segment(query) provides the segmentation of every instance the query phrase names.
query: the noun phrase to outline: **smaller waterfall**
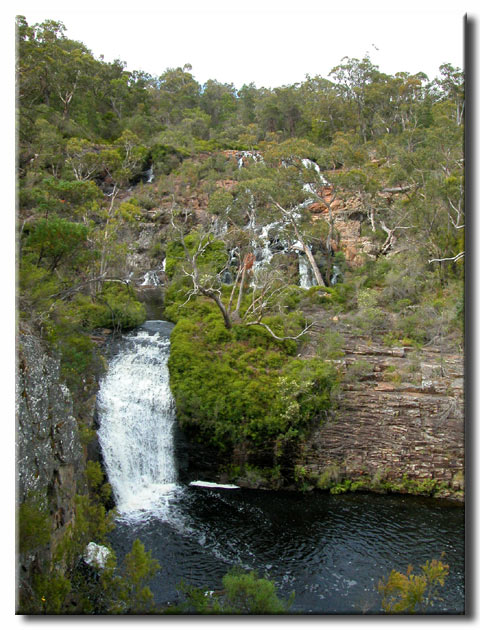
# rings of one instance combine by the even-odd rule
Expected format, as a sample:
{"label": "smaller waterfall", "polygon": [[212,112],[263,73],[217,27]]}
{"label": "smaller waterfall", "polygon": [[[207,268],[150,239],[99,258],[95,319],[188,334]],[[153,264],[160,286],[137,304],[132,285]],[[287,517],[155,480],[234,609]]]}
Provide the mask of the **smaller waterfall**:
{"label": "smaller waterfall", "polygon": [[[256,258],[253,265],[253,279],[251,283],[251,287],[260,286],[263,281],[262,276],[276,253],[287,253],[293,251],[298,251],[298,259],[300,282],[301,288],[309,288],[315,284],[311,268],[303,253],[303,248],[299,242],[291,244],[291,240],[286,235],[286,227],[288,223],[288,218],[275,221],[265,225],[257,225],[257,212],[254,199],[252,194],[248,212],[249,220],[245,228],[253,233],[251,244]],[[291,210],[291,219],[298,221],[301,217],[301,211],[315,201],[317,193],[315,183],[309,182],[303,184],[303,189],[309,195],[306,199]],[[301,160],[304,169],[314,171],[315,175],[316,184],[326,185],[327,181],[321,173],[320,168],[316,163],[306,158]],[[237,153],[238,167],[243,168],[245,159],[263,163],[263,158],[260,153],[253,151],[243,151]],[[220,236],[226,231],[226,225],[217,220],[215,224],[215,235]],[[234,277],[229,273],[222,278],[223,283],[230,283]],[[290,161],[282,161],[283,166],[288,166]]]}
{"label": "smaller waterfall", "polygon": [[175,416],[174,403],[169,384],[168,364],[170,324],[158,321],[144,323],[143,328],[123,338],[126,346],[112,361],[107,374],[101,383],[98,398],[98,408],[100,423],[98,434],[106,468],[120,513],[130,513],[140,510],[161,510],[168,502],[168,498],[176,488],[177,476],[173,448],[173,431]]}
{"label": "smaller waterfall", "polygon": [[299,276],[299,285],[301,288],[308,289],[315,285],[312,281],[311,267],[305,256],[299,252],[298,256]]}
{"label": "smaller waterfall", "polygon": [[145,273],[143,281],[140,286],[158,286],[160,283],[157,273],[155,270],[150,270]]}
{"label": "smaller waterfall", "polygon": [[245,158],[248,160],[251,159],[255,163],[259,162],[263,163],[263,156],[259,153],[255,151],[240,151],[237,160],[239,169],[243,167]]}
{"label": "smaller waterfall", "polygon": [[307,158],[303,159],[302,158],[302,163],[305,168],[314,169],[317,175],[320,182],[324,185],[328,185],[328,183],[324,176],[321,173],[320,167],[316,163],[311,160]]}
{"label": "smaller waterfall", "polygon": [[342,276],[342,273],[340,269],[337,265],[333,265],[333,273],[331,278],[330,283],[332,286],[338,283]]}
{"label": "smaller waterfall", "polygon": [[[213,225],[213,230],[215,237],[220,238],[226,234],[228,230],[228,225],[227,221],[223,220],[222,220],[218,217],[214,220]],[[226,214],[228,215],[229,208],[226,209]]]}
{"label": "smaller waterfall", "polygon": [[148,170],[144,172],[144,179],[145,183],[149,183],[153,182],[154,178],[154,174],[153,167],[152,165]]}

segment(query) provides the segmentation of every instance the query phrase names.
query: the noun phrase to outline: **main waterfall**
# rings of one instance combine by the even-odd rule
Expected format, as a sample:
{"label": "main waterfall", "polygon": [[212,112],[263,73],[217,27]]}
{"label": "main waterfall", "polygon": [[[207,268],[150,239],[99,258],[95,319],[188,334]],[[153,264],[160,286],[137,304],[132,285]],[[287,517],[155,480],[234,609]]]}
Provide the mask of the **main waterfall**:
{"label": "main waterfall", "polygon": [[107,374],[101,383],[98,398],[98,409],[100,424],[98,434],[105,465],[120,514],[125,514],[148,510],[162,510],[168,504],[168,500],[178,487],[173,442],[173,433],[175,414],[173,398],[170,390],[168,373],[169,337],[172,325],[161,321],[150,321],[134,332],[122,338],[122,348],[111,362]]}
{"label": "main waterfall", "polygon": [[253,569],[275,581],[281,597],[287,597],[294,589],[296,594],[292,612],[306,612],[318,614],[372,612],[380,611],[380,599],[376,586],[385,574],[412,561],[423,562],[445,551],[450,570],[444,602],[435,611],[458,612],[463,607],[463,511],[438,507],[416,497],[341,495],[234,489],[204,483],[191,485],[178,484],[173,442],[175,410],[169,386],[168,369],[169,337],[173,324],[150,320],[136,331],[122,337],[99,390],[98,405],[100,425],[99,436],[109,480],[113,488],[120,517],[109,539],[120,563],[138,538],[163,567],[150,584],[158,605],[163,606],[179,601],[178,585],[182,582],[205,590],[221,590],[223,577],[232,566],[248,571]]}

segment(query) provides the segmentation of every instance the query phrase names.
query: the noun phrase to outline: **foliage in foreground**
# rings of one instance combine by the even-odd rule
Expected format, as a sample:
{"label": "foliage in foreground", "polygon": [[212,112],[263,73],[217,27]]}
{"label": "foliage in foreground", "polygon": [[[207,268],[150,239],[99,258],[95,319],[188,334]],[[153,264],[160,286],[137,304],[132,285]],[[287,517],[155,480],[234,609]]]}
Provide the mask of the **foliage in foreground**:
{"label": "foliage in foreground", "polygon": [[[161,567],[138,539],[133,542],[131,550],[119,564],[108,542],[108,535],[114,528],[115,511],[107,511],[105,504],[110,498],[111,486],[104,481],[104,475],[98,462],[88,461],[86,468],[85,478],[90,494],[77,495],[75,499],[75,520],[67,528],[59,543],[53,546],[45,497],[32,495],[19,507],[19,551],[25,554],[35,553],[43,545],[49,544],[54,547],[52,559],[36,562],[30,586],[22,581],[19,610],[23,614],[130,614],[151,612],[155,610],[153,595],[148,584]],[[109,550],[104,567],[88,565],[84,560],[87,546],[91,541]]]}
{"label": "foliage in foreground", "polygon": [[405,574],[392,570],[388,578],[379,582],[378,589],[382,597],[382,608],[388,613],[425,613],[440,599],[439,592],[440,588],[444,586],[449,570],[449,566],[440,560],[432,559],[421,566],[421,573],[413,575],[413,568],[410,564]]}
{"label": "foliage in foreground", "polygon": [[245,572],[234,568],[222,578],[223,590],[218,592],[210,592],[200,588],[194,588],[187,585],[181,586],[187,599],[175,612],[185,612],[201,614],[233,614],[237,615],[256,614],[286,614],[293,603],[295,594],[293,591],[287,601],[278,597],[274,582],[265,577],[260,579],[255,571]]}

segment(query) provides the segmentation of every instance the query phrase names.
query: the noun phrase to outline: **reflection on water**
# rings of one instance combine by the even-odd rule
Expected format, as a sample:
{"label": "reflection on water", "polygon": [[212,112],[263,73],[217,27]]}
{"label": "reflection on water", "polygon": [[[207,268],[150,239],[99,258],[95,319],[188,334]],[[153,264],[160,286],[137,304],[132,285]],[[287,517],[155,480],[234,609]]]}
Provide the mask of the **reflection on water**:
{"label": "reflection on water", "polygon": [[464,608],[464,566],[463,509],[426,499],[396,496],[305,494],[246,490],[236,491],[178,487],[175,496],[170,495],[168,507],[130,519],[126,517],[120,520],[111,539],[119,557],[128,551],[134,539],[138,537],[159,561],[162,568],[151,586],[158,604],[178,601],[179,595],[176,588],[182,579],[189,584],[210,589],[221,588],[221,577],[233,566],[254,569],[274,580],[280,595],[285,597],[295,590],[295,601],[291,611],[309,613],[374,613],[380,611],[380,598],[377,591],[378,581],[394,568],[404,573],[410,563],[417,569],[424,562],[445,553],[444,561],[451,566],[443,596],[444,600],[437,605],[435,612],[462,613]]}

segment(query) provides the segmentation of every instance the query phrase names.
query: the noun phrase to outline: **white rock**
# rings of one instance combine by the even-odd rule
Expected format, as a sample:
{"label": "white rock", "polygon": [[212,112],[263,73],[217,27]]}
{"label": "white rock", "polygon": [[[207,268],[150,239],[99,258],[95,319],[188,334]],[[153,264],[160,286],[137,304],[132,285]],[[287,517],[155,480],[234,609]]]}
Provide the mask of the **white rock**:
{"label": "white rock", "polygon": [[111,552],[107,547],[99,545],[91,541],[86,548],[86,552],[83,556],[85,561],[88,565],[93,566],[100,569],[104,569],[106,565],[106,562]]}

